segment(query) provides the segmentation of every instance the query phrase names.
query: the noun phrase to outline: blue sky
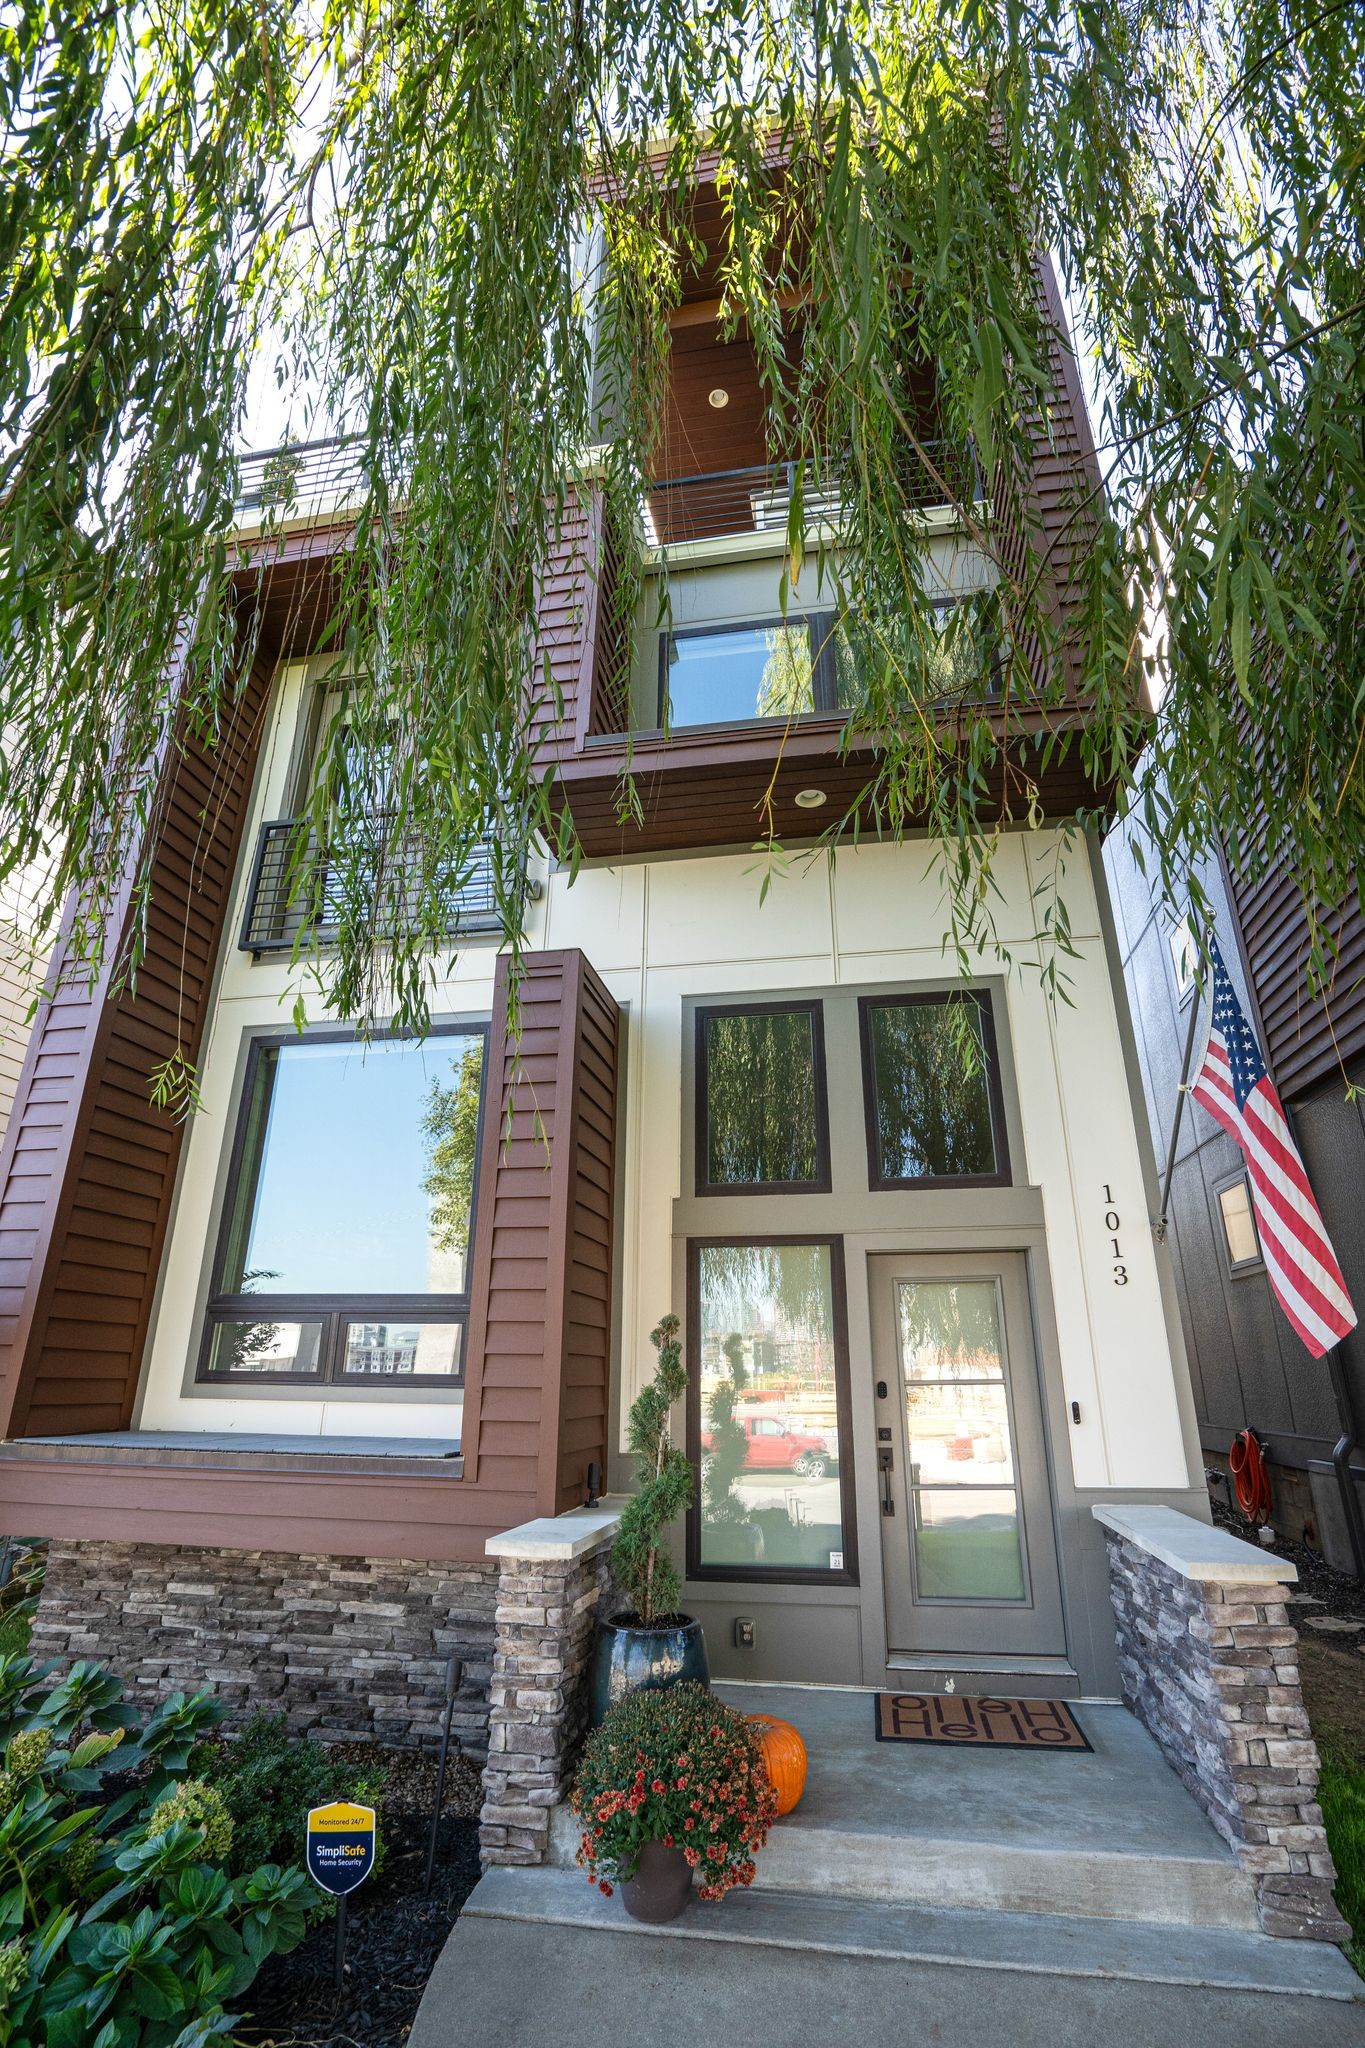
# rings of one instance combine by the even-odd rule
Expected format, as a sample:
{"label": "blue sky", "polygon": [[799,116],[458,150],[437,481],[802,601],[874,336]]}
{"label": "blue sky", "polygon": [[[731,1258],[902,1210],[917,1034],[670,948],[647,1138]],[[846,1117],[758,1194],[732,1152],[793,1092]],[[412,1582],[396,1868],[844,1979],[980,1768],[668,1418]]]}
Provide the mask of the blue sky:
{"label": "blue sky", "polygon": [[428,1207],[423,1182],[428,1160],[419,1125],[433,1079],[452,1086],[468,1038],[446,1035],[420,1045],[298,1045],[281,1048],[268,1129],[260,1198],[250,1237],[246,1269],[277,1276],[257,1281],[252,1291],[279,1293],[419,1293],[428,1289]]}

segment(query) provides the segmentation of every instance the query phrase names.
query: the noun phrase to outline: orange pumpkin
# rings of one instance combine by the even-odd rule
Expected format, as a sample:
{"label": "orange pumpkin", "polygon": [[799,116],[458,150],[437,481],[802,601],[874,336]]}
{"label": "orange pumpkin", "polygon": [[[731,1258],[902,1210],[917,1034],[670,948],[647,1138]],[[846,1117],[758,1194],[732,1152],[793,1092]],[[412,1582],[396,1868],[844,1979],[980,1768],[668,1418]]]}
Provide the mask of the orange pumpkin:
{"label": "orange pumpkin", "polygon": [[807,1751],[800,1733],[789,1722],[763,1714],[751,1714],[746,1717],[758,1735],[761,1755],[778,1800],[778,1817],[785,1816],[796,1807],[804,1789],[807,1771]]}

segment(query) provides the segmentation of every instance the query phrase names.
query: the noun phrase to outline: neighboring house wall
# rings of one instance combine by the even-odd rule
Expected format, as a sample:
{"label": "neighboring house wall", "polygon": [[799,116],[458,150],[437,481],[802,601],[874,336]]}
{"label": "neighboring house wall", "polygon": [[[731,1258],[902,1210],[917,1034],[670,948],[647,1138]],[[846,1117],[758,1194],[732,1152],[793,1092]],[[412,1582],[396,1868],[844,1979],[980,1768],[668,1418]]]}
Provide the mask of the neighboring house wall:
{"label": "neighboring house wall", "polygon": [[3,1140],[20,1077],[32,1023],[34,999],[44,980],[48,954],[46,946],[36,949],[32,935],[32,899],[40,878],[34,870],[26,870],[0,886],[0,1144]]}
{"label": "neighboring house wall", "polygon": [[[1265,1440],[1280,1471],[1276,1505],[1284,1527],[1325,1539],[1324,1517],[1335,1513],[1331,1486],[1308,1486],[1309,1466],[1328,1457],[1341,1428],[1326,1365],[1311,1358],[1278,1307],[1262,1266],[1232,1267],[1220,1216],[1218,1193],[1244,1166],[1239,1150],[1206,1111],[1190,1102],[1183,1119],[1170,1200],[1170,1241],[1203,1448],[1224,1459],[1237,1432],[1250,1425]],[[1205,874],[1225,963],[1283,1096],[1316,1195],[1355,1302],[1365,1307],[1365,1098],[1349,1099],[1348,1081],[1365,1085],[1365,998],[1351,980],[1359,941],[1348,921],[1338,995],[1329,1008],[1346,1070],[1334,1058],[1326,1009],[1306,995],[1302,925],[1281,875],[1255,891],[1230,887],[1217,869]],[[1112,833],[1105,850],[1155,1152],[1165,1160],[1193,996],[1180,1001],[1170,943],[1171,921],[1153,902],[1150,851],[1145,874],[1132,856],[1139,828],[1127,821]],[[1365,1417],[1365,1341],[1357,1329],[1340,1348],[1356,1414]],[[1207,1025],[1207,1005],[1200,1009],[1193,1059],[1199,1061]],[[1239,913],[1255,913],[1250,945]]]}

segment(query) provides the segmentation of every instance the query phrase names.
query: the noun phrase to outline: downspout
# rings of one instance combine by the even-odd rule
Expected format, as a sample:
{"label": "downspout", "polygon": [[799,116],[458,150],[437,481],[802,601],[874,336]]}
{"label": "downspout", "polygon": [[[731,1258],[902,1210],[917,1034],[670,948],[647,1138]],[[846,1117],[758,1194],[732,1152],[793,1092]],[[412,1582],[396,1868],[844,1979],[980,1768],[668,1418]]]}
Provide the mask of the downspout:
{"label": "downspout", "polygon": [[1353,1408],[1338,1344],[1326,1356],[1342,1431],[1331,1455],[1357,1577],[1365,1582],[1365,1518],[1351,1468],[1352,1455],[1358,1447]]}

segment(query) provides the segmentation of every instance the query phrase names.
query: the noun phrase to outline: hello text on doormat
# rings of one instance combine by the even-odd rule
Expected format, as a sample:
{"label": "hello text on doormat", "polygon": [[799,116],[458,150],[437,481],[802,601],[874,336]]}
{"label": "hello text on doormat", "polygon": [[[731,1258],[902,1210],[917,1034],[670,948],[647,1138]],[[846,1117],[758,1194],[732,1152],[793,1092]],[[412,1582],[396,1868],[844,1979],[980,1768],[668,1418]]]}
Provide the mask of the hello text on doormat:
{"label": "hello text on doormat", "polygon": [[878,1741],[902,1741],[986,1747],[1090,1752],[1092,1747],[1068,1706],[1062,1701],[956,1697],[914,1693],[878,1693],[875,1702],[875,1733]]}

